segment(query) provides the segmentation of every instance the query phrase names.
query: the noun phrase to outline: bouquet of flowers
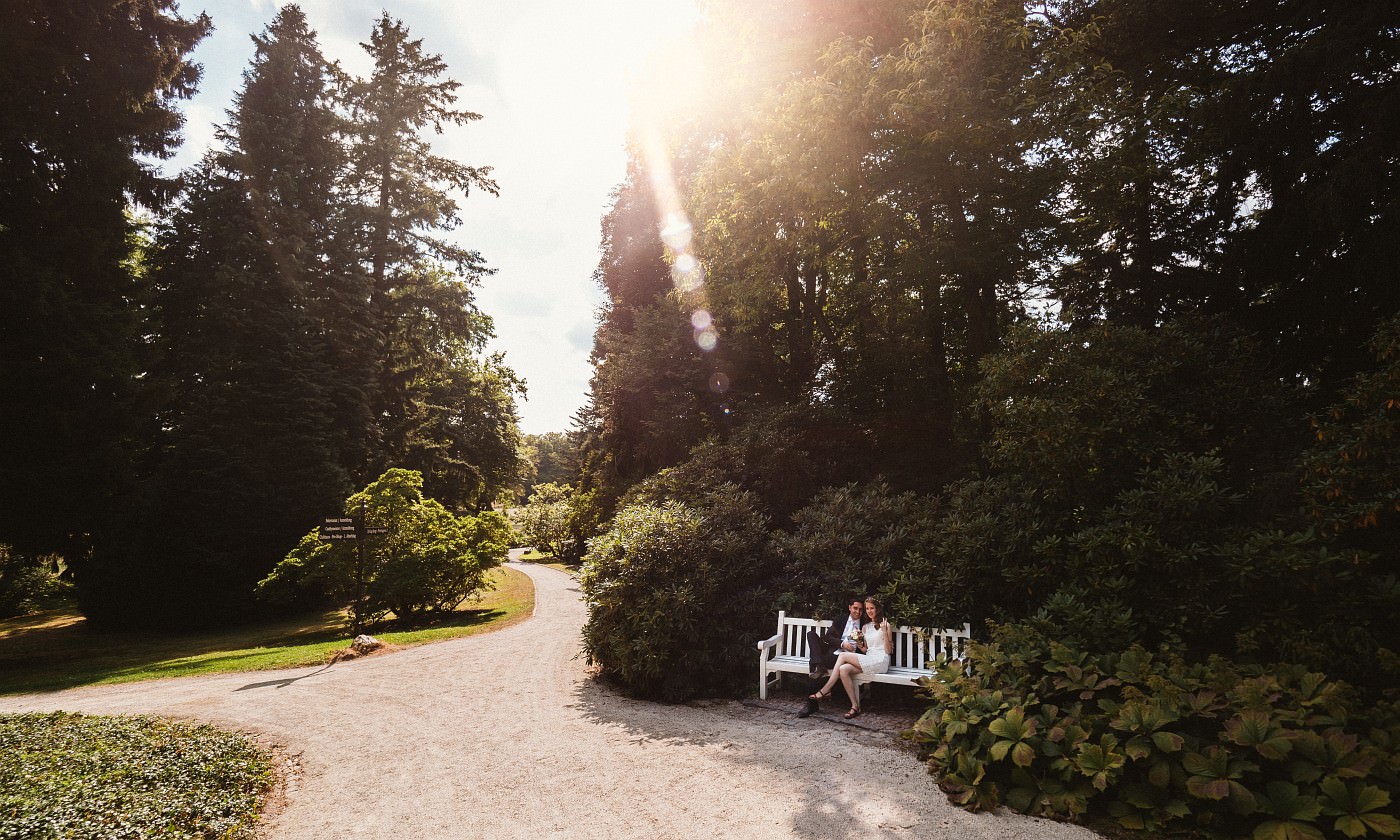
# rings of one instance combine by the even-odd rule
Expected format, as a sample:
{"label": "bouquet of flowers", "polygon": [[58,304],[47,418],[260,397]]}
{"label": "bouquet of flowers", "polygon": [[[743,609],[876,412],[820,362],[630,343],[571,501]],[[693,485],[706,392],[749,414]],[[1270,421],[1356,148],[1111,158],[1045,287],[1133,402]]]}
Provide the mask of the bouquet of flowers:
{"label": "bouquet of flowers", "polygon": [[862,652],[865,647],[865,641],[862,633],[857,629],[845,640],[850,642],[853,650],[857,652]]}

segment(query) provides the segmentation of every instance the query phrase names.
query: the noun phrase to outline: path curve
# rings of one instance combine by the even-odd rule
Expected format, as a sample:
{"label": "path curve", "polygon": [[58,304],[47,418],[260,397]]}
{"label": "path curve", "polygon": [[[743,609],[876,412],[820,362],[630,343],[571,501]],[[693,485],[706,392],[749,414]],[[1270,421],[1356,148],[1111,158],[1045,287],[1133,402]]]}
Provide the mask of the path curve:
{"label": "path curve", "polygon": [[[675,707],[629,700],[589,680],[578,649],[585,613],[575,579],[545,566],[510,564],[531,576],[537,589],[534,618],[501,631],[437,643],[324,668],[195,677],[0,698],[0,712],[64,710],[99,714],[148,713],[203,721],[255,733],[281,746],[301,764],[282,807],[266,827],[269,840],[340,838],[675,838],[701,836],[720,838],[1031,838],[1093,840],[1087,829],[1009,814],[972,815],[948,804],[915,760],[892,747],[889,736],[732,703]],[[882,779],[877,787],[856,780]]]}

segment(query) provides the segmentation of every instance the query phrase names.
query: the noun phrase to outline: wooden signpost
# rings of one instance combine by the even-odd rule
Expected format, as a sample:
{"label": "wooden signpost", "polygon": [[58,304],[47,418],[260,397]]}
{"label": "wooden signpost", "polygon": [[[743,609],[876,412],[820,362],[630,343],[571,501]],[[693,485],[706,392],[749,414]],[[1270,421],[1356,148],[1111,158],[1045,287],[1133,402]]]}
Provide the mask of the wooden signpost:
{"label": "wooden signpost", "polygon": [[356,586],[357,596],[352,608],[352,633],[358,636],[362,631],[362,609],[365,598],[365,576],[364,549],[366,537],[386,534],[388,529],[384,527],[367,527],[367,505],[362,501],[359,517],[326,517],[322,522],[319,529],[319,538],[324,541],[355,541],[357,551]]}

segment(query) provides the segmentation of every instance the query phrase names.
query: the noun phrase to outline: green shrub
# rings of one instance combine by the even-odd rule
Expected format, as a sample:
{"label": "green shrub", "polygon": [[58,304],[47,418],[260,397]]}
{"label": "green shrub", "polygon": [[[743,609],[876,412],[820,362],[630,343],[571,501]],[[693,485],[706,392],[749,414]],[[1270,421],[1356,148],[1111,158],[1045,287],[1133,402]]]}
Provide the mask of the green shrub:
{"label": "green shrub", "polygon": [[56,555],[32,556],[15,552],[10,545],[0,544],[0,619],[29,614],[55,606],[71,595],[72,585],[62,577],[65,568],[62,559]]}
{"label": "green shrub", "polygon": [[[306,588],[321,590],[335,601],[352,606],[354,623],[373,622],[392,612],[406,621],[425,613],[452,611],[465,600],[489,587],[486,573],[500,564],[507,554],[511,528],[503,515],[488,511],[475,516],[455,516],[436,501],[422,496],[423,476],[414,470],[392,469],[345,502],[345,515],[356,516],[364,509],[369,527],[383,527],[386,532],[367,538],[362,569],[355,541],[322,542],[317,531],[310,531],[259,586],[260,593],[275,599]],[[357,601],[362,574],[365,600]]]}
{"label": "green shrub", "polygon": [[0,715],[0,840],[115,840],[119,838],[252,838],[272,776],[270,757],[243,737],[209,727],[145,717],[101,717],[61,713]]}
{"label": "green shrub", "polygon": [[712,491],[696,493],[686,501],[628,505],[616,515],[608,531],[591,541],[582,572],[582,589],[590,612],[583,633],[585,653],[605,677],[617,680],[632,695],[678,702],[704,693],[728,693],[751,683],[756,662],[755,641],[772,632],[771,617],[775,594],[766,586],[774,568],[764,549],[766,522],[753,495],[724,484]]}
{"label": "green shrub", "polygon": [[512,523],[526,545],[530,545],[542,552],[561,558],[570,546],[571,536],[569,525],[574,491],[571,486],[552,483],[534,484],[529,501],[514,511]]}
{"label": "green shrub", "polygon": [[1076,820],[1090,813],[1109,816],[1124,827],[1168,832],[1193,831],[1214,837],[1252,837],[1256,840],[1293,840],[1394,835],[1400,831],[1391,797],[1400,787],[1400,714],[1393,705],[1359,709],[1347,686],[1296,666],[1238,667],[1218,658],[1194,665],[1166,652],[1151,653],[1137,645],[1115,653],[1091,654],[1065,646],[1026,626],[997,627],[992,644],[973,644],[967,663],[947,666],[922,685],[934,703],[910,732],[951,801],[977,811],[1003,804],[1031,815]]}

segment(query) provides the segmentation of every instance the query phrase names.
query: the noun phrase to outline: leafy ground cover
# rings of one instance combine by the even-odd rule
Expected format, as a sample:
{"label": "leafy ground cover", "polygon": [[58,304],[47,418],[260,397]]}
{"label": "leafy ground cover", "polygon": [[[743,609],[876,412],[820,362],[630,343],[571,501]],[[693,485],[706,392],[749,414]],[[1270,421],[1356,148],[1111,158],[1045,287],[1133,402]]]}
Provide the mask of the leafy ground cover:
{"label": "leafy ground cover", "polygon": [[[200,674],[284,668],[323,664],[331,653],[348,645],[343,613],[337,611],[214,632],[171,636],[144,632],[99,631],[89,627],[81,616],[70,608],[0,622],[0,694],[53,690],[87,684],[115,683]],[[400,646],[410,646],[465,636],[509,626],[531,615],[534,599],[533,587],[526,575],[501,567],[489,573],[496,586],[481,599],[428,626],[398,629],[391,620],[372,630],[381,641]]]}
{"label": "leafy ground cover", "polygon": [[271,756],[243,736],[203,725],[176,722],[150,717],[107,717],[58,712],[0,715],[0,840],[163,838],[252,838],[273,777]]}

